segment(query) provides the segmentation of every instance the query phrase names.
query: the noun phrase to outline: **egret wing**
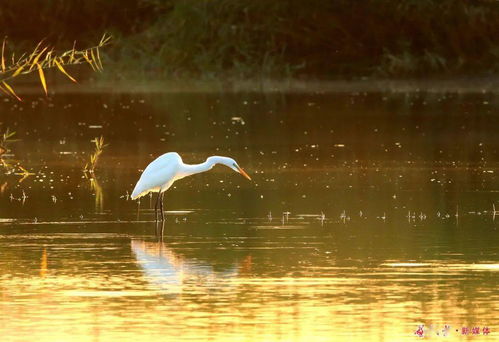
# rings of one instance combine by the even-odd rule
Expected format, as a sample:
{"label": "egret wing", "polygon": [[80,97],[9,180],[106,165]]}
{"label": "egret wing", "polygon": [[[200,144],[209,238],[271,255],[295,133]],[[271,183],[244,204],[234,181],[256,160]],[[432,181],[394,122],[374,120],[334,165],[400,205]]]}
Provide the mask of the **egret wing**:
{"label": "egret wing", "polygon": [[164,191],[174,182],[177,172],[182,161],[180,157],[177,153],[171,152],[162,155],[149,164],[143,172],[132,193],[132,200],[143,196],[150,192]]}

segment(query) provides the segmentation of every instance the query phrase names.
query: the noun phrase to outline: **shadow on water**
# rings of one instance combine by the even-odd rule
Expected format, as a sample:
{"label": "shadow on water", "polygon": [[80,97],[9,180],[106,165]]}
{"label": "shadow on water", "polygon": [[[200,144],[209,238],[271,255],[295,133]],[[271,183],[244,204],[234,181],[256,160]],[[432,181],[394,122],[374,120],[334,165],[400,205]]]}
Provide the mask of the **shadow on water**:
{"label": "shadow on water", "polygon": [[[16,130],[16,139],[5,153],[0,190],[0,331],[7,340],[102,339],[131,338],[139,341],[168,336],[175,340],[198,339],[303,340],[308,338],[346,340],[413,340],[417,326],[424,323],[429,337],[446,324],[454,328],[446,340],[462,340],[461,327],[486,326],[497,333],[498,226],[498,183],[497,98],[489,94],[403,93],[284,94],[286,93],[67,95],[49,99],[27,98],[23,104],[6,100],[0,103],[3,114],[0,129]],[[233,156],[252,175],[252,184],[223,167],[178,182],[165,195],[166,219],[164,226],[154,223],[154,199],[148,195],[137,202],[130,200],[130,193],[144,166],[158,155],[168,151],[178,151],[188,163],[196,163],[213,154]],[[83,168],[93,150],[93,139],[102,135],[107,143],[93,175],[84,175]]]}

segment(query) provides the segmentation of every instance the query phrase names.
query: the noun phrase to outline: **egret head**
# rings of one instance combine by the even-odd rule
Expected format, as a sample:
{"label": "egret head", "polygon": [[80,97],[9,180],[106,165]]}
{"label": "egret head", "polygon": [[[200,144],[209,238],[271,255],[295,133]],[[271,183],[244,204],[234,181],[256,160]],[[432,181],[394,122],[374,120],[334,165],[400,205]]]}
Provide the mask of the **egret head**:
{"label": "egret head", "polygon": [[214,164],[222,164],[232,169],[236,172],[240,173],[243,176],[249,180],[251,180],[251,178],[238,164],[234,159],[228,157],[224,157],[214,156],[207,159],[213,163]]}
{"label": "egret head", "polygon": [[233,163],[232,163],[230,167],[235,171],[239,173],[246,178],[251,181],[251,177],[239,166],[235,160],[232,160]]}

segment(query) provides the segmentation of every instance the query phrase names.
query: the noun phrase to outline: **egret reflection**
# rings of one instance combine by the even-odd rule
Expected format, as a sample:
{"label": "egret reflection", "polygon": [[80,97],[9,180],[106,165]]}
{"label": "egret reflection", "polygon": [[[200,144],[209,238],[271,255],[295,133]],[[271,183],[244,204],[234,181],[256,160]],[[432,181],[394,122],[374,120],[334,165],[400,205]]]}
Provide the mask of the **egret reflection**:
{"label": "egret reflection", "polygon": [[215,267],[216,261],[215,259],[211,261],[198,255],[188,255],[181,250],[190,251],[186,246],[175,248],[170,243],[163,241],[148,241],[140,239],[131,239],[131,249],[147,280],[152,285],[170,293],[179,293],[183,291],[185,287],[190,287],[194,286],[201,281],[203,284],[203,288],[213,288],[219,286],[223,283],[229,284],[225,280],[237,277],[243,273],[251,272],[252,258],[249,254],[241,260],[235,259],[230,263],[221,268]]}

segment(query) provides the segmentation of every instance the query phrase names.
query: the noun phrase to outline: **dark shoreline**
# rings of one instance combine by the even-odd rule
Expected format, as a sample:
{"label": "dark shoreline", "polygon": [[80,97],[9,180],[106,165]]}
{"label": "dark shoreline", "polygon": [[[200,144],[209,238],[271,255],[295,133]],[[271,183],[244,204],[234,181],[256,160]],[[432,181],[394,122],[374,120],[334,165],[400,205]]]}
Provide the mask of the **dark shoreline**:
{"label": "dark shoreline", "polygon": [[[377,92],[400,93],[417,93],[421,92],[434,93],[499,93],[499,77],[489,77],[487,78],[458,78],[436,79],[377,79],[355,80],[299,80],[295,79],[281,80],[262,80],[214,81],[192,80],[141,81],[114,81],[90,80],[75,84],[65,80],[53,82],[48,82],[49,94],[53,95],[69,93],[184,93],[253,92],[329,93],[360,92],[373,93]],[[35,94],[44,95],[39,82],[21,82],[16,85],[17,93],[30,95]]]}

